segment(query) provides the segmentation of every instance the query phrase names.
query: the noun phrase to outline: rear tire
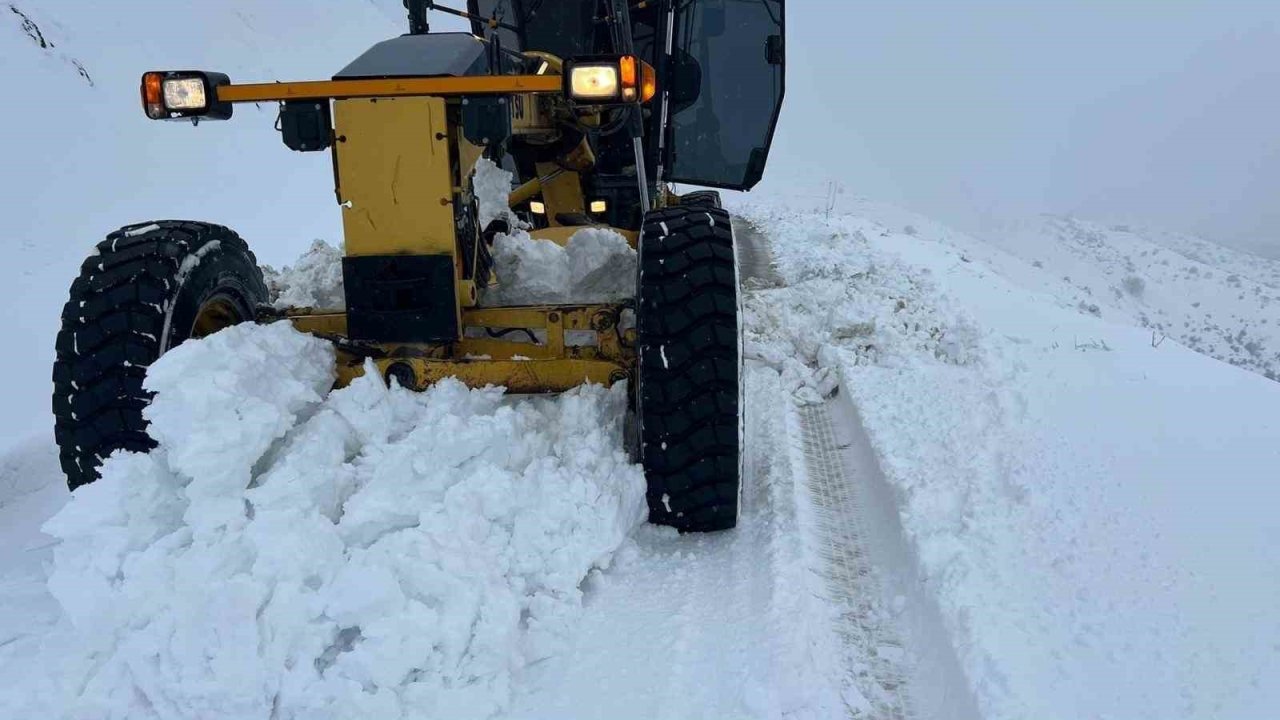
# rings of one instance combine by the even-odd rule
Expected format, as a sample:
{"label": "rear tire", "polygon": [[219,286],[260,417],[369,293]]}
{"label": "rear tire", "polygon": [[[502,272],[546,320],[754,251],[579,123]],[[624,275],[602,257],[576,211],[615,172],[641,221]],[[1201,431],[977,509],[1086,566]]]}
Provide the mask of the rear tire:
{"label": "rear tire", "polygon": [[222,226],[194,222],[164,221],[130,226],[110,234],[84,262],[64,307],[53,369],[55,432],[62,466],[71,490],[97,479],[102,460],[118,449],[144,452],[154,447],[141,412],[151,398],[141,385],[148,366],[169,349],[191,337],[205,335],[232,324],[253,319],[258,305],[267,302],[267,291],[255,258],[239,235]]}
{"label": "rear tire", "polygon": [[740,337],[734,240],[728,213],[718,208],[678,206],[648,213],[641,232],[637,312],[638,346],[637,410],[640,425],[641,459],[646,474],[649,520],[687,532],[725,530],[737,525],[740,491]]}
{"label": "rear tire", "polygon": [[710,208],[722,208],[722,202],[719,192],[712,190],[702,190],[690,192],[679,197],[679,205],[686,207]]}

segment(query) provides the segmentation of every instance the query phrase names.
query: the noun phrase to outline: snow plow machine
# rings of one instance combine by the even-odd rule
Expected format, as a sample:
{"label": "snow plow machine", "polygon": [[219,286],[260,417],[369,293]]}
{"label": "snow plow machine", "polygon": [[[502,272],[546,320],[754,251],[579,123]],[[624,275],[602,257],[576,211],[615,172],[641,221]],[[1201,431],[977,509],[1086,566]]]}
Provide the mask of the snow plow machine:
{"label": "snow plow machine", "polygon": [[[646,473],[650,521],[686,531],[721,531],[737,524],[742,459],[741,338],[734,234],[715,189],[676,195],[673,184],[749,190],[763,174],[784,91],[784,0],[470,0],[465,10],[425,0],[406,0],[410,33],[375,44],[329,80],[238,84],[219,72],[147,71],[141,80],[142,109],[151,120],[228,121],[237,103],[279,103],[277,128],[291,151],[331,153],[344,233],[344,308],[273,308],[256,258],[235,231],[207,222],[165,220],[128,225],[100,241],[71,287],[56,345],[53,406],[62,467],[72,488],[95,480],[102,460],[118,449],[147,452],[145,369],[170,348],[240,322],[286,322],[335,344],[339,387],[373,367],[388,381],[416,391],[452,375],[472,387],[505,386],[511,393],[555,393],[586,383],[630,382],[635,452]],[[490,247],[517,219],[532,237],[564,244],[582,228],[608,228],[627,238],[639,258],[635,299],[613,303],[485,307],[480,301],[486,287],[498,283]],[[481,226],[472,169],[482,157],[513,173],[507,217]],[[471,32],[431,32],[429,10],[461,18]]]}

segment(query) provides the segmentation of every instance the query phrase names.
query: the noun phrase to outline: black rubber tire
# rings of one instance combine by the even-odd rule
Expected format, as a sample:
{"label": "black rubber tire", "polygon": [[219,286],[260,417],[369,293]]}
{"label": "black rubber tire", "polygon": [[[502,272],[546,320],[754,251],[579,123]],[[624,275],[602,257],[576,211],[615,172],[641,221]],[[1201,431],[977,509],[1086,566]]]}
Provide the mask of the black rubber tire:
{"label": "black rubber tire", "polygon": [[637,413],[640,427],[640,457],[646,474],[649,521],[686,532],[726,530],[737,525],[740,497],[741,410],[740,406],[741,342],[734,239],[728,213],[718,208],[677,206],[648,213],[641,232],[636,319],[638,335]]}
{"label": "black rubber tire", "polygon": [[63,310],[53,370],[55,431],[62,467],[71,490],[97,479],[100,462],[117,449],[145,452],[156,444],[147,434],[142,412],[151,398],[141,385],[148,366],[167,350],[190,338],[198,310],[214,297],[224,302],[232,323],[253,319],[258,305],[267,302],[267,291],[255,257],[237,234],[225,227],[197,222],[163,221],[128,226],[108,235],[82,265]]}
{"label": "black rubber tire", "polygon": [[702,190],[691,192],[681,196],[679,200],[679,205],[686,207],[715,208],[722,208],[722,202],[719,192],[712,190]]}

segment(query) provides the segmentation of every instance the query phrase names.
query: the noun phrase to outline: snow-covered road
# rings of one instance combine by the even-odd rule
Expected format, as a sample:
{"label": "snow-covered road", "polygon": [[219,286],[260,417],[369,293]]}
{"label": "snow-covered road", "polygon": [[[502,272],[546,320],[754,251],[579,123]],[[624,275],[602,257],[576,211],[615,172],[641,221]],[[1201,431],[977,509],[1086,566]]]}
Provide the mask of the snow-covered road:
{"label": "snow-covered road", "polygon": [[[750,358],[745,364],[746,452],[742,519],[736,532],[683,539],[668,531],[645,526],[608,572],[595,574],[588,582],[583,617],[567,652],[530,669],[528,689],[516,702],[513,717],[601,718],[632,717],[677,718],[744,717],[831,718],[913,718],[909,673],[897,620],[886,613],[864,532],[856,530],[865,523],[854,484],[877,473],[874,456],[848,454],[847,433],[835,436],[825,400],[798,407],[774,367]],[[742,284],[747,295],[783,284],[771,263],[767,236],[748,223],[735,220]],[[962,706],[946,717],[969,717]]]}
{"label": "snow-covered road", "polygon": [[[746,453],[742,523],[731,533],[687,537],[639,523],[638,471],[622,457],[621,395],[592,388],[551,400],[507,399],[450,385],[416,397],[368,382],[325,396],[325,347],[286,329],[244,328],[212,337],[157,364],[160,460],[125,459],[69,504],[50,443],[31,441],[0,460],[0,670],[13,680],[0,695],[0,714],[16,717],[416,717],[425,714],[511,718],[1162,718],[1256,717],[1277,698],[1280,562],[1274,469],[1280,466],[1279,385],[1127,326],[1107,324],[1063,297],[1027,292],[1001,272],[1017,262],[991,249],[983,262],[941,233],[896,233],[873,221],[755,208],[738,228],[744,294]],[[200,429],[228,423],[248,431],[207,435]]]}
{"label": "snow-covered road", "polygon": [[[580,616],[567,626],[557,651],[535,654],[527,664],[517,663],[510,679],[510,703],[498,696],[494,709],[507,718],[663,717],[911,718],[905,640],[888,613],[860,530],[861,507],[851,498],[851,472],[874,475],[874,457],[863,455],[855,468],[846,442],[833,435],[824,397],[799,406],[776,367],[751,358],[745,363],[746,447],[743,518],[737,532],[681,537],[667,529],[643,525],[583,578]],[[40,524],[67,502],[49,447],[33,444],[8,457],[3,480],[13,486],[5,507],[7,617],[25,619],[4,628],[0,658],[16,664],[35,653],[52,660],[59,653],[76,652],[43,581],[54,540],[37,531]],[[744,284],[746,295],[780,286],[763,233],[741,224]],[[115,708],[121,700],[107,688],[98,687],[98,703]],[[47,696],[40,703],[49,709],[86,707],[81,701],[51,702]],[[342,400],[339,408],[380,403],[362,389],[363,400]],[[171,710],[180,706],[185,691],[163,692]],[[167,560],[176,566],[192,562],[189,552]],[[130,675],[139,683],[137,662],[124,659]],[[167,590],[157,585],[152,592],[183,592],[181,582]],[[22,706],[22,692],[2,698]],[[253,706],[251,697],[241,695],[241,708]],[[56,682],[44,685],[66,691],[70,687]],[[303,444],[311,430],[289,442]],[[302,427],[324,424],[318,416]],[[278,574],[270,582],[290,582]],[[216,667],[208,681],[218,682]]]}

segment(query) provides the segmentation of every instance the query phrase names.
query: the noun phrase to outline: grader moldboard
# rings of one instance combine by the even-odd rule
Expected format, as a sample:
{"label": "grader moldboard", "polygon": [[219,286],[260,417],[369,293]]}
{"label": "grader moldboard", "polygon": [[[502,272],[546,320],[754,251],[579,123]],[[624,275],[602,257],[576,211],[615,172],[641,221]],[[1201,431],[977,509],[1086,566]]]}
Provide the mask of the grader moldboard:
{"label": "grader moldboard", "polygon": [[[560,392],[580,384],[630,380],[651,521],[687,531],[727,530],[737,523],[741,468],[741,352],[734,235],[714,190],[675,195],[673,182],[746,191],[762,176],[784,91],[784,0],[470,0],[465,11],[422,0],[406,0],[411,33],[376,44],[329,80],[235,85],[220,72],[148,71],[140,85],[144,112],[154,120],[229,120],[237,103],[279,102],[278,129],[292,151],[331,153],[345,236],[345,309],[271,309],[261,270],[242,238],[224,226],[169,220],[133,224],[110,234],[84,263],[63,311],[53,375],[57,443],[71,488],[94,481],[101,461],[115,450],[146,451],[153,447],[142,412],[150,398],[141,384],[147,367],[168,349],[239,322],[286,322],[335,343],[339,386],[361,374],[368,359],[388,381],[415,390],[452,375],[471,386],[502,385],[517,393]],[[509,205],[536,237],[563,244],[582,227],[611,227],[638,249],[639,268],[634,302],[483,308],[479,292],[496,281],[490,247],[496,234],[510,229],[502,219],[480,228],[471,172],[482,156],[514,173]],[[429,32],[430,10],[464,18],[472,32]]]}

